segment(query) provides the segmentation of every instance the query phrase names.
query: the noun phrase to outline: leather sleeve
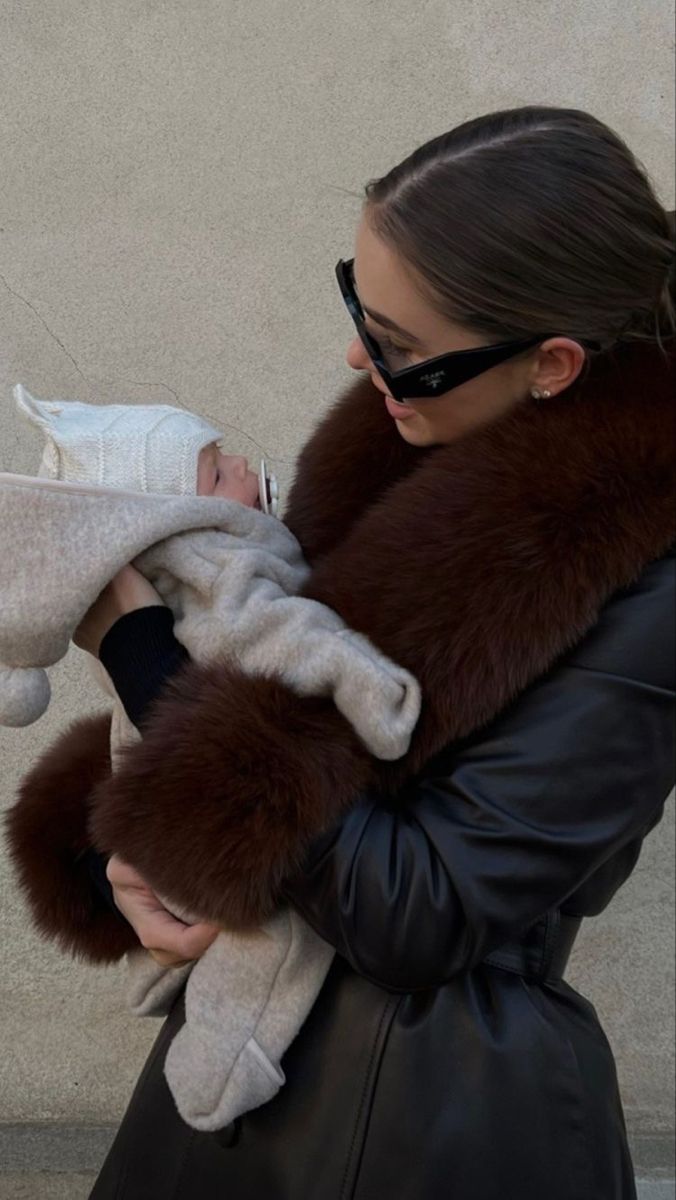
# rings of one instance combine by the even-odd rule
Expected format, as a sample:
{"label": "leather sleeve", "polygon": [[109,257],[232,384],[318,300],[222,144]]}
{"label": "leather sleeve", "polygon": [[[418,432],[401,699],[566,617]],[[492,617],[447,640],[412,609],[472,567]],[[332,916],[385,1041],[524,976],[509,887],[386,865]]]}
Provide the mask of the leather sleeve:
{"label": "leather sleeve", "polygon": [[[487,727],[445,761],[442,753],[391,806],[365,799],[315,844],[301,871],[282,891],[317,931],[362,975],[387,988],[406,991],[436,986],[477,963],[498,946],[521,933],[552,908],[566,905],[591,877],[656,822],[674,781],[674,562],[671,557],[651,564],[633,587],[615,595],[588,637]],[[610,870],[606,887],[614,891]]]}

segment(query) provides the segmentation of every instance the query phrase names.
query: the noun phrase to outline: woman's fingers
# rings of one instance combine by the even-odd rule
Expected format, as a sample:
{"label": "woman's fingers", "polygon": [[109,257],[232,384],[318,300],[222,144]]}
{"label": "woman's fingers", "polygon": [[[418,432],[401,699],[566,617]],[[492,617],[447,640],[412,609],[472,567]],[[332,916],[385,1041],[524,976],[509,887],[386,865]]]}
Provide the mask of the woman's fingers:
{"label": "woman's fingers", "polygon": [[170,913],[137,871],[117,855],[113,855],[107,865],[106,874],[113,888],[115,903],[134,929],[141,943],[162,966],[182,965],[200,957],[219,933],[219,928],[204,921],[191,925],[179,920]]}
{"label": "woman's fingers", "polygon": [[161,965],[180,965],[198,958],[202,955],[218,934],[218,928],[206,923],[187,925],[176,919],[165,908],[151,913],[144,913],[136,930],[143,945]]}
{"label": "woman's fingers", "polygon": [[187,965],[191,960],[188,959],[184,960],[179,959],[174,955],[165,951],[148,950],[150,955],[160,966],[175,967],[179,967]]}
{"label": "woman's fingers", "polygon": [[135,869],[116,854],[113,854],[109,859],[106,868],[106,875],[113,888],[120,888],[128,886],[137,886],[149,890],[143,878]]}
{"label": "woman's fingers", "polygon": [[[166,966],[182,966],[201,957],[220,931],[207,923],[193,926],[184,926],[180,929],[172,930],[167,926],[163,928],[149,924],[147,930],[148,941],[159,941],[159,945],[147,946],[150,954],[160,964]],[[173,949],[168,947],[168,943],[172,945]],[[181,922],[175,922],[179,927]]]}

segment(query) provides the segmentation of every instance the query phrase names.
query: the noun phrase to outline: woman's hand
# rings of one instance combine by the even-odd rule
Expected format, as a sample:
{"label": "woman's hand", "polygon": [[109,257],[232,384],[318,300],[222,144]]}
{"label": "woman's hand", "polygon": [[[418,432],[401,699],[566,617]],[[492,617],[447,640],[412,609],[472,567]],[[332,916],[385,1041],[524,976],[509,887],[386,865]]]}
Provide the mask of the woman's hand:
{"label": "woman's hand", "polygon": [[180,966],[200,957],[219,933],[219,928],[207,923],[188,925],[178,920],[168,911],[138,872],[117,855],[112,855],[107,865],[106,874],[112,886],[115,903],[135,930],[142,944],[156,961],[164,966]]}
{"label": "woman's hand", "polygon": [[87,612],[71,638],[75,645],[97,657],[101,642],[108,631],[122,615],[143,607],[164,604],[163,600],[155,589],[135,567],[128,563],[110,581]]}

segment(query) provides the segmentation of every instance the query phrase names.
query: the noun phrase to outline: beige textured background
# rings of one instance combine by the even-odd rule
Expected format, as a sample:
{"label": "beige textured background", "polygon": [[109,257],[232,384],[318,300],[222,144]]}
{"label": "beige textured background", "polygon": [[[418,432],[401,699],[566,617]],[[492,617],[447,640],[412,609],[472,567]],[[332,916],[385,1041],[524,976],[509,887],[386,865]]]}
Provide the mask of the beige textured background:
{"label": "beige textured background", "polygon": [[[41,446],[12,410],[10,386],[19,380],[40,397],[184,404],[228,426],[234,450],[257,460],[262,448],[287,485],[295,455],[318,416],[351,376],[343,357],[351,329],[332,275],[335,261],[350,254],[363,184],[430,137],[477,113],[531,102],[587,108],[617,129],[645,164],[665,205],[673,207],[673,14],[669,0],[651,0],[635,9],[620,0],[473,0],[190,0],[51,0],[47,5],[4,0],[0,4],[0,469],[33,473]],[[3,964],[0,980],[0,1121],[115,1122],[122,1111],[158,1023],[129,1018],[123,1010],[121,972],[76,966],[34,936],[5,861],[1,876]],[[673,1126],[673,906],[671,813],[649,840],[633,877],[603,917],[584,926],[568,977],[595,1002],[617,1056],[629,1124],[637,1134],[667,1131]],[[0,731],[1,799],[9,805],[21,773],[70,718],[103,705],[76,650],[50,671],[54,698],[47,714],[28,730]]]}

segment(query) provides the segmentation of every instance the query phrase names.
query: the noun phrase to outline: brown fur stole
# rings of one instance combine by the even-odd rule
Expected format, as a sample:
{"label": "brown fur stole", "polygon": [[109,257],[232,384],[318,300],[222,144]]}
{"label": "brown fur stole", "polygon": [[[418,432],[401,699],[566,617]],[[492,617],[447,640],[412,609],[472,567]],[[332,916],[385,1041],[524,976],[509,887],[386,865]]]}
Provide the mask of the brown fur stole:
{"label": "brown fur stole", "polygon": [[94,890],[86,863],[79,857],[91,843],[87,826],[92,792],[97,782],[108,777],[110,770],[110,717],[109,713],[77,720],[45,751],[22,781],[16,803],[5,816],[9,850],[17,871],[19,883],[29,902],[35,924],[40,933],[57,941],[63,950],[96,963],[115,961],[139,942],[134,930],[105,905],[103,898]]}
{"label": "brown fur stole", "polygon": [[[118,774],[101,778],[91,794],[91,833],[98,848],[121,853],[157,891],[231,929],[256,925],[276,907],[280,882],[298,867],[311,840],[338,819],[367,790],[392,794],[436,752],[487,723],[584,636],[613,592],[633,582],[648,562],[663,555],[676,539],[676,493],[673,456],[675,340],[669,340],[667,358],[654,343],[621,346],[592,363],[588,376],[548,402],[527,401],[502,418],[450,445],[417,450],[403,442],[369,379],[359,379],[335,405],[300,455],[286,518],[314,568],[304,594],[335,608],[344,619],[420,679],[424,708],[408,754],[394,765],[374,761],[329,700],[296,697],[275,678],[250,679],[224,657],[205,668],[191,662],[169,681],[155,705],[142,743],[127,748]],[[39,766],[19,802],[28,803],[40,780]],[[59,787],[53,787],[54,807],[64,803]]]}

